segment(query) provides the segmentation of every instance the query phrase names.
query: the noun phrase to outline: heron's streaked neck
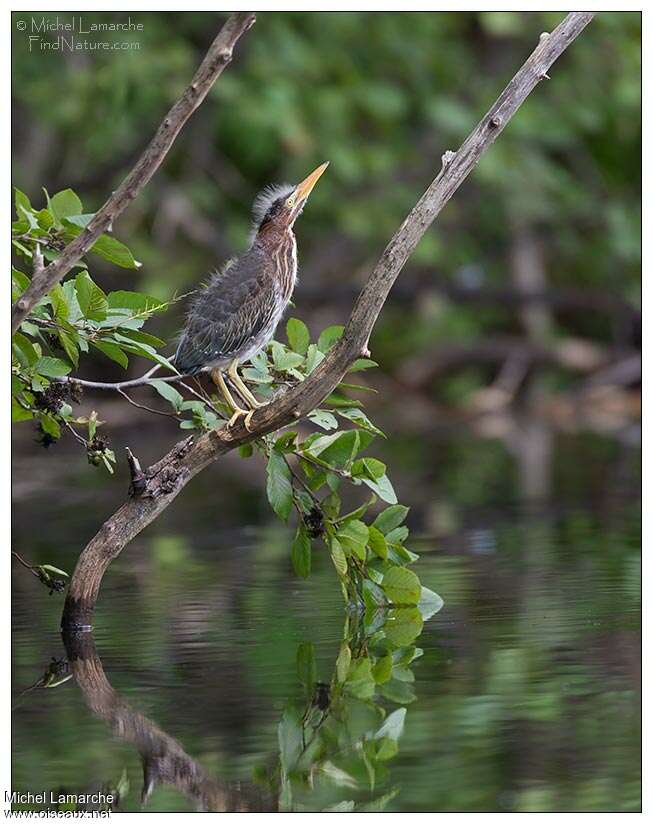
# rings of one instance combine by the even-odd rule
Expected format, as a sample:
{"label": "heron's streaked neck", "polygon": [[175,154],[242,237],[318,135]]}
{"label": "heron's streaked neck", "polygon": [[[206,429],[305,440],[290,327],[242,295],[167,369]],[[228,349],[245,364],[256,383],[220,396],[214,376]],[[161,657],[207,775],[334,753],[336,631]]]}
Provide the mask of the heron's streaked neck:
{"label": "heron's streaked neck", "polygon": [[275,249],[281,246],[289,245],[294,246],[296,242],[292,225],[283,225],[273,222],[269,222],[259,229],[255,238],[254,243],[265,249]]}

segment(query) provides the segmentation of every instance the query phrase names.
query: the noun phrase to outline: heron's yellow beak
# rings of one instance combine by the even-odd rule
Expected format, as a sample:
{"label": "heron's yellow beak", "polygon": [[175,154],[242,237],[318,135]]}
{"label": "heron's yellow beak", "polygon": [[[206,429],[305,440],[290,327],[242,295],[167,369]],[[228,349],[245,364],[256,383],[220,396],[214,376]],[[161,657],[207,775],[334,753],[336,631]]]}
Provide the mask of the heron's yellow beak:
{"label": "heron's yellow beak", "polygon": [[330,162],[325,162],[317,168],[296,187],[296,197],[299,202],[306,200],[317,182],[328,166]]}

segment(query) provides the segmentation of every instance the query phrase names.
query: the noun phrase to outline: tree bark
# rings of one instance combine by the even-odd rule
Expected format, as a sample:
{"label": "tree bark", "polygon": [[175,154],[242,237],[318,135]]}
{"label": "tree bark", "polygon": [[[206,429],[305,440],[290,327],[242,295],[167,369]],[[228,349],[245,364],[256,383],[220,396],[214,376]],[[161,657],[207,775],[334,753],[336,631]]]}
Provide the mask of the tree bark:
{"label": "tree bark", "polygon": [[536,48],[456,153],[448,152],[444,155],[442,169],[387,245],[358,297],[342,337],[315,371],[304,381],[267,405],[255,411],[248,432],[241,419],[233,426],[211,431],[195,440],[190,438],[178,444],[156,464],[145,471],[145,488],[142,494],[129,500],[107,520],[82,552],[72,577],[62,619],[63,630],[89,628],[104,571],[126,545],[164,510],[195,475],[226,452],[290,424],[312,411],[333,391],[354,361],[367,352],[370,334],[393,284],[420,240],[444,206],[476,165],[482,154],[489,148],[530,93],[547,74],[548,69],[590,22],[594,14],[576,12],[569,14],[551,34],[542,35]]}
{"label": "tree bark", "polygon": [[60,256],[46,267],[35,271],[31,284],[13,306],[11,323],[12,335],[42,297],[64,277],[81,257],[87,253],[96,241],[137,196],[160,166],[181,129],[192,114],[200,105],[215,82],[232,59],[233,50],[238,40],[255,23],[255,14],[248,12],[238,12],[230,16],[214,40],[191,82],[182,95],[169,111],[149,144],[131,171],[118,188],[98,211],[85,229],[65,247]]}

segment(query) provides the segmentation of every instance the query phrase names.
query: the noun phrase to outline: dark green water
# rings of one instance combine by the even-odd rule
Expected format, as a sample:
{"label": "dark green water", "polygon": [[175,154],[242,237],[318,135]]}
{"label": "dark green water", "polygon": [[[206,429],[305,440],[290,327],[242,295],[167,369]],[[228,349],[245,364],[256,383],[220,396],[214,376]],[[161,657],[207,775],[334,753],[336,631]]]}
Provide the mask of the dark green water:
{"label": "dark green water", "polygon": [[[416,448],[403,444],[403,500],[413,504],[412,525],[423,536],[412,542],[422,583],[442,595],[444,607],[427,621],[416,643],[425,653],[407,668],[405,704],[378,695],[377,702],[389,712],[407,708],[396,755],[376,765],[373,784],[338,754],[315,770],[313,784],[292,799],[296,808],[319,809],[353,800],[359,807],[395,790],[385,809],[409,811],[634,811],[640,808],[640,538],[637,447],[593,437],[554,438],[547,458],[546,493],[535,500],[528,462],[515,461],[501,446],[466,436],[431,445],[438,462],[415,482]],[[306,582],[293,577],[289,561],[290,532],[270,522],[255,473],[229,476],[231,463],[221,474],[208,472],[109,569],[100,595],[94,640],[101,667],[90,680],[78,675],[53,688],[37,687],[22,695],[64,651],[57,629],[62,598],[48,595],[33,577],[14,570],[13,615],[13,790],[86,792],[123,783],[122,810],[140,810],[143,770],[138,748],[147,739],[150,779],[158,777],[144,810],[194,810],[202,793],[246,806],[264,803],[249,782],[279,767],[279,723],[288,706],[306,700],[297,666],[298,645],[314,645],[317,680],[331,682],[343,634],[346,615],[328,558],[315,558],[315,574]],[[74,457],[56,478],[37,478],[19,452],[15,476],[15,539],[25,555],[71,569],[78,551],[123,493],[122,478],[109,486]],[[342,730],[341,752],[365,739],[365,721],[354,719]],[[186,772],[186,785],[164,780],[172,762]]]}

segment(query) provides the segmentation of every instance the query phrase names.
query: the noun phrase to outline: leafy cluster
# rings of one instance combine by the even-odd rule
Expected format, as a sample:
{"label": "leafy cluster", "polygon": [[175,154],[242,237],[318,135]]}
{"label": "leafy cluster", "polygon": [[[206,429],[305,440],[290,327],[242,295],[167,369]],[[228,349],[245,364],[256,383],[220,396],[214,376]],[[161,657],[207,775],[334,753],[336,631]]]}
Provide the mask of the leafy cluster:
{"label": "leafy cluster", "polygon": [[[260,770],[257,777],[269,786],[279,799],[280,810],[296,811],[319,808],[320,802],[328,804],[323,809],[338,811],[381,811],[397,793],[399,788],[385,788],[388,776],[387,762],[397,754],[407,712],[405,706],[415,701],[413,664],[424,652],[413,644],[422,629],[422,622],[439,610],[443,602],[434,594],[419,606],[420,621],[404,622],[404,630],[398,630],[395,616],[379,609],[369,612],[362,621],[355,613],[346,619],[343,639],[329,682],[319,681],[314,644],[302,643],[297,650],[297,670],[303,693],[303,701],[289,701],[278,727],[279,761],[273,772]],[[375,788],[384,790],[374,798]]]}
{"label": "leafy cluster", "polygon": [[[306,578],[310,575],[314,542],[322,541],[328,550],[342,585],[343,594],[347,602],[362,602],[371,608],[392,605],[415,607],[425,593],[416,574],[407,567],[419,557],[404,545],[410,532],[404,523],[409,508],[399,504],[384,462],[365,453],[376,437],[386,437],[362,409],[362,402],[347,395],[353,391],[370,390],[367,386],[345,380],[307,419],[317,430],[303,437],[298,430],[286,430],[266,436],[240,448],[241,457],[248,458],[257,450],[267,459],[267,496],[272,509],[284,523],[295,510],[297,526],[291,549],[292,564],[297,575]],[[311,342],[309,330],[301,320],[291,317],[286,324],[287,344],[274,340],[265,351],[259,352],[243,370],[243,377],[266,400],[306,379],[321,362],[343,333],[343,326],[331,326],[323,331],[316,342]],[[215,394],[203,400],[186,400],[179,390],[164,381],[153,380],[151,385],[170,403],[175,415],[191,409],[193,417],[181,419],[181,428],[220,428],[231,412]],[[366,487],[372,492],[365,501],[352,511],[343,512],[342,482],[358,487]],[[353,363],[349,372],[356,373],[376,366],[375,361],[361,357]],[[404,610],[401,621],[421,626],[418,611],[410,615]],[[388,505],[373,517],[367,513],[380,501]]]}
{"label": "leafy cluster", "polygon": [[[106,294],[92,279],[86,261],[79,261],[71,277],[56,286],[38,303],[12,339],[12,420],[17,421],[33,420],[37,422],[41,443],[46,446],[60,438],[64,426],[86,445],[90,464],[103,464],[110,472],[115,459],[105,439],[97,435],[96,430],[101,423],[95,414],[89,417],[74,416],[72,404],[80,399],[80,384],[61,381],[79,364],[80,354],[95,350],[126,369],[129,354],[144,357],[171,368],[168,360],[157,351],[166,342],[140,329],[147,319],[168,305],[141,293],[121,290]],[[45,192],[45,208],[36,209],[22,191],[15,189],[16,220],[12,225],[12,243],[17,256],[26,264],[23,268],[32,270],[56,259],[66,244],[76,237],[91,220],[94,214],[84,213],[81,199],[69,188],[51,197]],[[94,244],[89,253],[124,268],[136,270],[140,265],[126,246],[110,234],[103,234]],[[30,276],[16,266],[12,266],[12,301],[17,300],[30,283]],[[75,430],[84,426],[84,438]]]}
{"label": "leafy cluster", "polygon": [[34,564],[30,563],[23,558],[16,552],[12,550],[12,555],[21,565],[27,569],[49,590],[50,596],[55,592],[61,592],[65,589],[68,573],[50,564]]}
{"label": "leafy cluster", "polygon": [[[409,508],[399,504],[384,462],[365,453],[377,436],[386,437],[361,408],[362,402],[347,396],[350,391],[369,390],[366,386],[344,380],[324,402],[323,408],[317,408],[308,415],[308,421],[318,430],[304,436],[297,430],[286,430],[269,435],[241,448],[241,455],[248,458],[256,449],[265,455],[267,462],[267,496],[272,509],[284,523],[296,511],[296,532],[291,549],[292,564],[297,575],[305,578],[310,575],[314,542],[320,541],[326,546],[342,585],[343,594],[347,602],[362,602],[369,608],[392,605],[415,608],[424,592],[416,573],[406,568],[419,557],[404,545],[410,532],[404,523]],[[316,368],[343,333],[343,326],[331,326],[323,331],[316,342],[311,342],[309,330],[301,320],[290,318],[286,326],[288,345],[275,341],[252,359],[252,366],[243,370],[244,378],[256,386],[260,395],[269,399],[275,393],[304,380]],[[342,483],[368,488],[372,492],[363,503],[349,512],[343,512]],[[358,372],[376,366],[373,360],[362,358],[355,361],[349,371]],[[417,610],[410,616],[404,611],[402,620],[422,626]],[[373,517],[368,514],[379,500],[388,505]],[[180,394],[172,403],[181,404]]]}

